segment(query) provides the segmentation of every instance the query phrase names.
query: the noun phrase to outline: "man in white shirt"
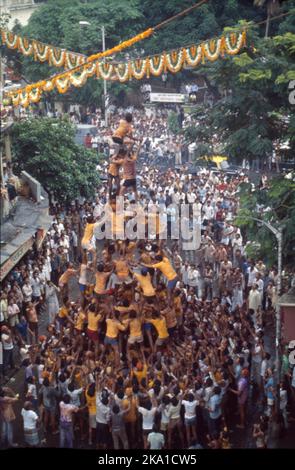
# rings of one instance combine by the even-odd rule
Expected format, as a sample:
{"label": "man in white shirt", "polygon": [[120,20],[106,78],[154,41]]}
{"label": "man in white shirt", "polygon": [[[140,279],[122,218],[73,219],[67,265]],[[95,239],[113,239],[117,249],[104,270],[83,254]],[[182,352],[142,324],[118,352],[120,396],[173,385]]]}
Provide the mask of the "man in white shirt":
{"label": "man in white shirt", "polygon": [[60,447],[73,448],[73,441],[74,437],[73,428],[73,418],[72,420],[73,413],[77,413],[79,410],[79,408],[71,404],[70,401],[71,399],[69,395],[65,395],[63,399],[59,404],[60,410]]}
{"label": "man in white shirt", "polygon": [[187,197],[188,203],[192,204],[195,203],[195,202],[197,198],[196,194],[191,190],[187,193]]}
{"label": "man in white shirt", "polygon": [[195,295],[198,297],[199,286],[200,280],[200,273],[198,269],[193,264],[189,267],[188,272],[188,286],[194,288]]}
{"label": "man in white shirt", "polygon": [[37,425],[39,418],[36,412],[32,408],[32,404],[30,401],[26,401],[22,410],[21,409],[21,414],[23,418],[24,435],[24,439],[27,445],[34,447],[39,445],[39,438],[38,434]]}
{"label": "man in white shirt", "polygon": [[163,434],[159,432],[158,431],[156,427],[154,426],[152,432],[148,434],[147,441],[148,441],[148,445],[150,450],[159,450],[163,448],[165,444],[165,439]]}
{"label": "man in white shirt", "polygon": [[262,304],[263,294],[264,286],[264,282],[262,278],[261,279],[261,275],[258,271],[258,273],[256,273],[256,278],[255,282],[257,286],[257,289],[260,294],[261,298],[261,302]]}
{"label": "man in white shirt", "polygon": [[41,294],[42,284],[39,277],[37,272],[35,271],[33,274],[33,278],[31,279],[32,295],[32,300],[33,302],[38,301],[40,300]]}
{"label": "man in white shirt", "polygon": [[252,265],[247,268],[248,280],[248,288],[249,290],[252,286],[254,282],[255,284],[256,278],[256,273],[258,272],[256,267]]}
{"label": "man in white shirt", "polygon": [[24,284],[22,288],[22,290],[24,297],[24,302],[27,303],[32,301],[32,298],[33,290],[31,286],[30,281],[29,279],[26,279]]}
{"label": "man in white shirt", "polygon": [[147,449],[147,435],[153,430],[154,420],[155,415],[158,408],[154,406],[153,407],[151,401],[147,402],[145,407],[138,407],[138,411],[142,416],[142,427],[143,433],[144,449]]}
{"label": "man in white shirt", "polygon": [[12,370],[14,367],[13,352],[14,348],[12,336],[11,331],[7,326],[3,325],[1,328],[1,339],[3,351],[3,375],[6,376],[8,367],[9,365]]}
{"label": "man in white shirt", "polygon": [[203,206],[204,220],[209,221],[213,219],[214,215],[214,209],[212,205],[211,206],[211,201],[208,200],[206,204]]}
{"label": "man in white shirt", "polygon": [[101,397],[101,393],[96,393],[96,425],[97,423],[96,433],[97,445],[100,445],[105,450],[109,444],[109,436],[110,438],[109,429],[109,424],[111,416],[111,412],[108,399],[105,395]]}

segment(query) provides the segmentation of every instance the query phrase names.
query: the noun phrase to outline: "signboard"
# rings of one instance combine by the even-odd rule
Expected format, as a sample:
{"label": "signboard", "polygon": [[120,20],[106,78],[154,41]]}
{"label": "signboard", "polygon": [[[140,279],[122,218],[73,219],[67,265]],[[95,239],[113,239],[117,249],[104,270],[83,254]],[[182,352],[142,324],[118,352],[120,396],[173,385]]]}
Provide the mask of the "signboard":
{"label": "signboard", "polygon": [[184,103],[185,101],[186,95],[184,94],[170,93],[150,93],[150,101],[153,102],[158,102],[165,103],[163,102],[170,103]]}
{"label": "signboard", "polygon": [[7,275],[11,270],[18,262],[27,252],[32,246],[34,241],[33,237],[30,237],[24,244],[20,246],[0,268],[0,281],[2,281]]}

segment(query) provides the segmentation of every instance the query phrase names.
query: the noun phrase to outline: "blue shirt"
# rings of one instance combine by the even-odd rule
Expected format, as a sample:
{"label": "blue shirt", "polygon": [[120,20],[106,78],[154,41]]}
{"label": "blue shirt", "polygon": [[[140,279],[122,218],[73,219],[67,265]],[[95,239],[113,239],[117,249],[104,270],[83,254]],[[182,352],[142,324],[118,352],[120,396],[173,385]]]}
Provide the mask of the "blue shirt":
{"label": "blue shirt", "polygon": [[274,395],[271,389],[272,388],[274,387],[274,381],[273,377],[270,377],[267,381],[265,385],[266,394],[267,398],[272,399],[274,399]]}
{"label": "blue shirt", "polygon": [[221,415],[222,414],[221,407],[221,399],[222,399],[221,395],[218,395],[216,394],[212,396],[209,401],[209,409],[213,411],[209,411],[209,415],[211,419],[218,419]]}

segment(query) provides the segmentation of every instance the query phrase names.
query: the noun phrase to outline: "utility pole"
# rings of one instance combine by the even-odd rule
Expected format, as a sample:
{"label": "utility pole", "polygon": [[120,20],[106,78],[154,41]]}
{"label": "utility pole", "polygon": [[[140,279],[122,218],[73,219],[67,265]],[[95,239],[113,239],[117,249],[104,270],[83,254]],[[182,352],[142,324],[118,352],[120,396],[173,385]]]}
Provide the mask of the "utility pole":
{"label": "utility pole", "polygon": [[[107,127],[108,123],[108,104],[107,87],[107,83],[105,79],[103,81],[104,99],[104,113],[105,127]],[[106,49],[105,42],[105,27],[103,26],[101,27],[102,35],[102,50],[104,53]],[[104,61],[105,63],[105,58]]]}

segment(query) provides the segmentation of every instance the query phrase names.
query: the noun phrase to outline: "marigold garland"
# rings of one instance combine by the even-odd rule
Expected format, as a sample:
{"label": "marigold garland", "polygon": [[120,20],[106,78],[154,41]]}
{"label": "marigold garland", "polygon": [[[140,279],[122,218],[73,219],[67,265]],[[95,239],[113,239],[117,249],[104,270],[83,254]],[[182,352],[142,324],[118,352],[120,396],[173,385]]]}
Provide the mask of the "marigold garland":
{"label": "marigold garland", "polygon": [[[221,56],[227,54],[231,56],[237,54],[246,43],[246,31],[235,33],[197,45],[191,46],[145,58],[133,60],[126,63],[120,63],[114,64],[106,62],[98,62],[98,58],[112,54],[133,44],[151,33],[147,30],[146,32],[136,36],[107,51],[91,56],[79,66],[79,69],[70,70],[56,76],[29,86],[23,89],[8,93],[11,98],[14,106],[19,105],[26,106],[31,102],[35,102],[39,101],[42,95],[43,91],[50,91],[56,88],[62,94],[66,93],[71,86],[80,87],[86,83],[87,79],[95,74],[99,78],[106,80],[116,80],[123,83],[133,78],[140,80],[145,77],[152,75],[156,77],[167,71],[174,73],[178,73],[184,66],[195,67],[206,59],[213,62]],[[62,62],[62,52],[58,57],[47,47],[40,48],[38,45],[34,50],[43,61],[47,53],[51,56],[51,60]],[[64,51],[66,59],[72,64],[73,57]],[[15,44],[15,38],[9,37],[10,44]],[[75,56],[74,60],[81,61],[81,56],[77,59]]]}

